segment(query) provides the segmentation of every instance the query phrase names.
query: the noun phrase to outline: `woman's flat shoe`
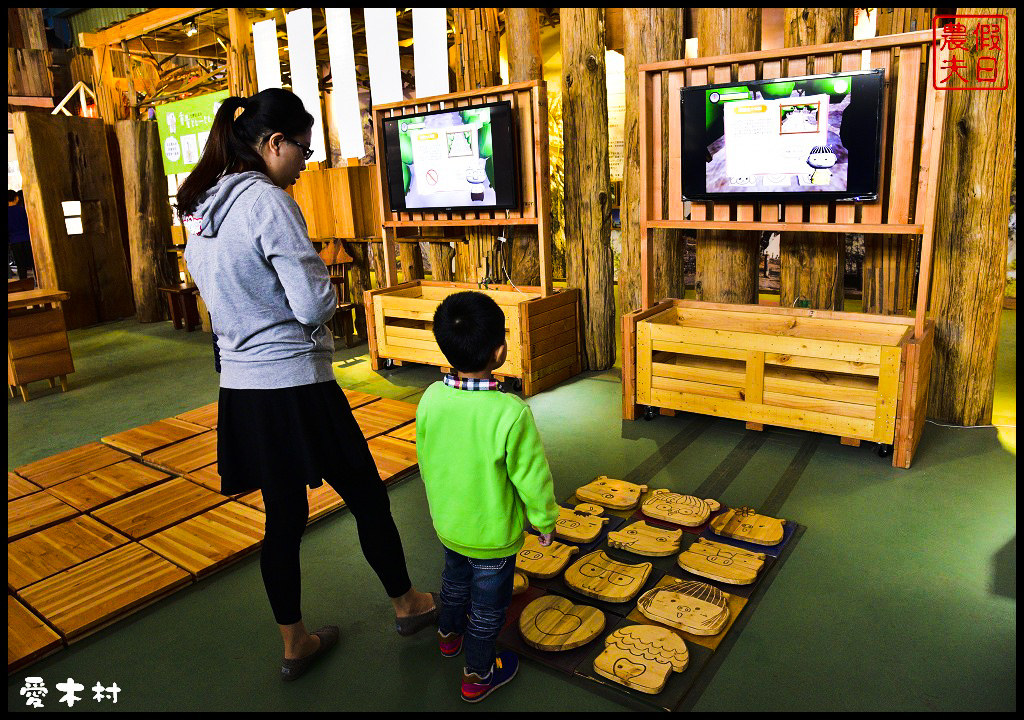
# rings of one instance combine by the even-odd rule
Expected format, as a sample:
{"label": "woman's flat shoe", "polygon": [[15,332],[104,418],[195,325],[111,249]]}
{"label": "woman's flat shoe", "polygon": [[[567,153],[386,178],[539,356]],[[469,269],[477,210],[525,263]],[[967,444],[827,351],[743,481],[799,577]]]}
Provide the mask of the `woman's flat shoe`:
{"label": "woman's flat shoe", "polygon": [[285,681],[292,681],[297,679],[324,654],[337,644],[339,636],[339,627],[331,625],[323,627],[312,633],[320,638],[320,644],[317,650],[305,657],[294,659],[283,659],[281,666],[281,679]]}
{"label": "woman's flat shoe", "polygon": [[424,613],[416,615],[400,618],[396,618],[396,629],[399,635],[406,636],[411,636],[428,627],[436,626],[440,604],[440,598],[438,593],[430,592],[434,603],[434,608]]}

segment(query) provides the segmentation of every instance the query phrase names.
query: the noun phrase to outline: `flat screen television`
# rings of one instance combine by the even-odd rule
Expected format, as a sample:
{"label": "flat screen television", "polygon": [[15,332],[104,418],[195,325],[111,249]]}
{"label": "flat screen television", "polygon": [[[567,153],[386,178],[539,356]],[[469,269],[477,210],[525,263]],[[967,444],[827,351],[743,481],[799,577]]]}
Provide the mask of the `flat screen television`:
{"label": "flat screen television", "polygon": [[491,103],[387,118],[383,120],[386,172],[392,211],[500,210],[518,208],[515,152],[514,119],[510,102]]}
{"label": "flat screen television", "polygon": [[884,70],[874,70],[682,88],[682,187],[685,200],[774,199],[783,202],[806,200],[869,201],[878,199],[881,118],[884,84]]}

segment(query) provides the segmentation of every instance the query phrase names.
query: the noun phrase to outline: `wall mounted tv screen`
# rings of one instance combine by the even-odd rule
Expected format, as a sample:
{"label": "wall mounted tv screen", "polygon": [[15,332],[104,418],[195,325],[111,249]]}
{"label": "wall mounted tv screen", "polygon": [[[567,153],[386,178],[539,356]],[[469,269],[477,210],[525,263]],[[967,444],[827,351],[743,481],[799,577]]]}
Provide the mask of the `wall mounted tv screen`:
{"label": "wall mounted tv screen", "polygon": [[510,102],[501,102],[482,105],[384,118],[386,169],[391,211],[432,210],[436,211],[512,209],[518,207],[513,114]]}
{"label": "wall mounted tv screen", "polygon": [[690,200],[750,199],[870,201],[878,199],[881,115],[884,85],[884,70],[877,70],[682,88],[683,197]]}

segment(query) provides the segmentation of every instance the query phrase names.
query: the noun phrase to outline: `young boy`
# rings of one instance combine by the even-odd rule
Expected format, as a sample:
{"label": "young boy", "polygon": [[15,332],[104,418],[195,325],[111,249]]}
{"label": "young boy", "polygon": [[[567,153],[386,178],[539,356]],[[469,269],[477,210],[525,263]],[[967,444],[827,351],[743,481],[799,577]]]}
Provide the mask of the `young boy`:
{"label": "young boy", "polygon": [[452,294],[441,303],[433,318],[433,332],[441,350],[456,373],[428,387],[418,406],[416,424],[419,463],[433,522],[445,553],[438,624],[441,654],[456,657],[465,645],[466,657],[461,696],[468,702],[478,702],[515,676],[519,658],[507,651],[496,655],[495,641],[503,625],[512,594],[516,556],[523,543],[523,529],[528,521],[541,533],[541,545],[548,545],[558,516],[551,474],[530,408],[519,398],[499,391],[491,373],[506,361],[505,316],[493,299],[477,291]]}

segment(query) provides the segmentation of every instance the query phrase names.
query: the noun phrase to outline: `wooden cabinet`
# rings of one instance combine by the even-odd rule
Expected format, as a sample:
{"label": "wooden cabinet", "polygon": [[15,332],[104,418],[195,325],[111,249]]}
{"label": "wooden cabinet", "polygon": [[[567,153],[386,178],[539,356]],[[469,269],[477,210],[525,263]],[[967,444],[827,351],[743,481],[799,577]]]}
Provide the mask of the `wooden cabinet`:
{"label": "wooden cabinet", "polygon": [[9,394],[13,397],[15,387],[19,390],[24,401],[28,401],[27,384],[39,380],[49,380],[52,388],[58,378],[63,391],[67,390],[66,374],[74,372],[74,368],[61,303],[69,298],[69,294],[60,290],[39,290],[8,294],[8,372]]}

